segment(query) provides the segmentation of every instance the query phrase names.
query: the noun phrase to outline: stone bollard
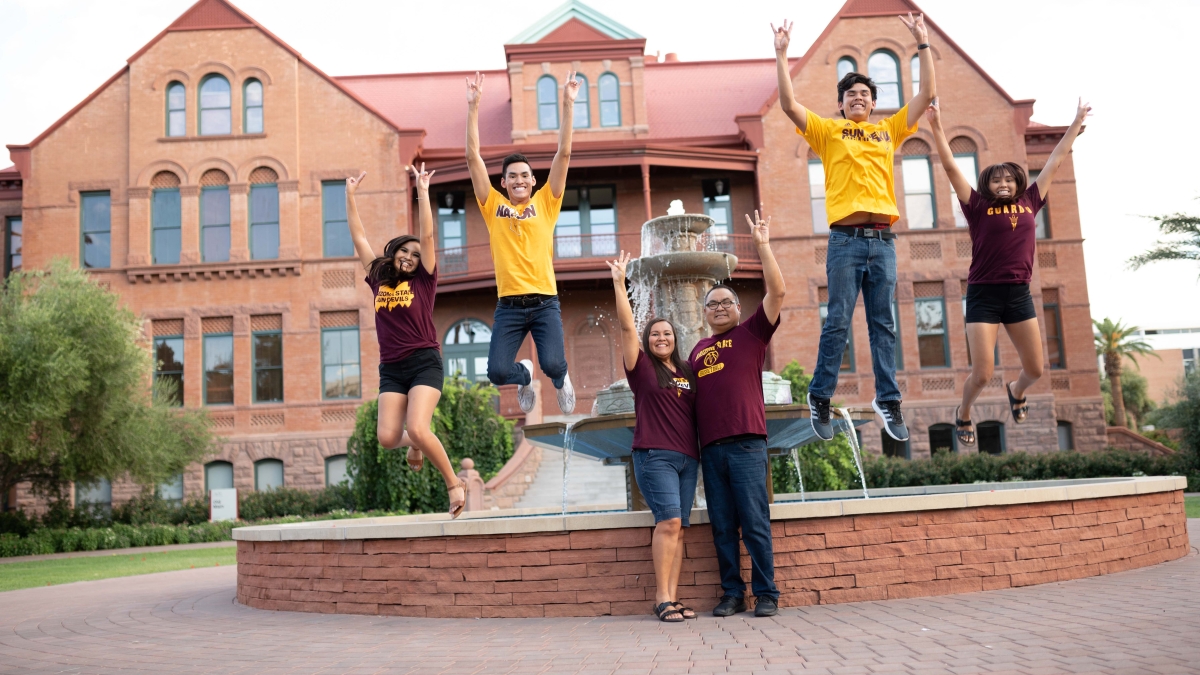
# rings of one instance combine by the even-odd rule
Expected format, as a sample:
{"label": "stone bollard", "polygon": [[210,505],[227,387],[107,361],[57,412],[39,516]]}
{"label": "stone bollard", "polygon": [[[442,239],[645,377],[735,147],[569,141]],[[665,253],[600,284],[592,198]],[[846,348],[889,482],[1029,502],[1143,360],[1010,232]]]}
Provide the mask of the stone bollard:
{"label": "stone bollard", "polygon": [[478,511],[483,509],[483,500],[484,484],[478,472],[474,470],[475,462],[470,458],[464,458],[460,463],[463,470],[456,474],[466,487],[465,492],[466,504],[463,511]]}

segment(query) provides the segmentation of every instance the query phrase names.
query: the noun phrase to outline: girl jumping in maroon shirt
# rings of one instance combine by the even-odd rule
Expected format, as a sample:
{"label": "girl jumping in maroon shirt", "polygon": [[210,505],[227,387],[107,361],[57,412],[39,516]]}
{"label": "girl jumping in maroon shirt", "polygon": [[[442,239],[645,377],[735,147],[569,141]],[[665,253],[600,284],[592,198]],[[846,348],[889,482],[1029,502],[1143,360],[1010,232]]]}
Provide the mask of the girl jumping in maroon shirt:
{"label": "girl jumping in maroon shirt", "polygon": [[1055,173],[1069,152],[1091,107],[1080,100],[1075,118],[1034,182],[1029,184],[1025,169],[1013,162],[991,165],[979,174],[977,192],[958,167],[941,124],[939,107],[936,99],[927,111],[942,164],[960,201],[972,242],[972,254],[966,300],[966,330],[973,371],[964,386],[962,402],[956,414],[956,434],[962,445],[973,446],[977,442],[970,408],[992,376],[999,324],[1003,324],[1020,357],[1022,368],[1018,380],[1004,383],[1014,422],[1020,424],[1026,420],[1028,408],[1025,392],[1041,377],[1043,370],[1042,339],[1030,290],[1036,239],[1036,214],[1045,204]]}
{"label": "girl jumping in maroon shirt", "polygon": [[692,370],[677,349],[675,326],[665,318],[650,318],[642,334],[640,349],[633,313],[625,286],[626,267],[631,257],[623,250],[618,260],[610,262],[616,297],[617,314],[621,328],[621,348],[627,379],[635,400],[636,423],[634,431],[632,459],[635,479],[655,519],[652,553],[657,588],[654,612],[662,622],[676,622],[696,617],[695,611],[678,602],[677,589],[683,557],[683,529],[688,525],[698,479],[699,455],[695,426],[695,380]]}
{"label": "girl jumping in maroon shirt", "polygon": [[421,169],[409,166],[415,179],[419,205],[420,237],[403,235],[388,242],[382,256],[377,257],[367,239],[355,200],[355,193],[367,173],[347,180],[346,192],[349,229],[359,258],[367,272],[366,280],[374,295],[375,320],[380,352],[377,438],[383,447],[390,449],[408,446],[407,461],[413,471],[420,471],[427,456],[444,478],[449,495],[451,517],[458,517],[465,505],[465,486],[458,478],[440,441],[431,430],[432,416],[440,398],[443,381],[442,357],[432,318],[436,289],[436,238],[428,193],[429,181],[434,172],[426,172],[422,163]]}

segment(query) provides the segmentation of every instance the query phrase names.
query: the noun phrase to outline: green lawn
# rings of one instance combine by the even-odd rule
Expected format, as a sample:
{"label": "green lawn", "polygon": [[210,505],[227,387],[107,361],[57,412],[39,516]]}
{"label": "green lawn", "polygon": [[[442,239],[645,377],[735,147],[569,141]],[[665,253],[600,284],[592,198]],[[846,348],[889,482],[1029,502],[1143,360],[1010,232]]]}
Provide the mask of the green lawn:
{"label": "green lawn", "polygon": [[223,547],[118,555],[68,558],[17,563],[0,564],[0,592],[33,587],[194,568],[236,564],[236,547]]}
{"label": "green lawn", "polygon": [[1200,496],[1194,496],[1192,497],[1185,497],[1185,507],[1186,517],[1191,518],[1200,518]]}

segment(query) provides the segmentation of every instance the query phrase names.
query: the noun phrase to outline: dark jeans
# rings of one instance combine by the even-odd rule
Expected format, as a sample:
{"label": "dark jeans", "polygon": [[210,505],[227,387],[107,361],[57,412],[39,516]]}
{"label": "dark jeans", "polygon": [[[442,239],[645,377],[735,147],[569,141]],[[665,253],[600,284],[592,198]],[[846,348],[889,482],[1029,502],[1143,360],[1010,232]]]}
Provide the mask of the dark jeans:
{"label": "dark jeans", "polygon": [[808,391],[815,397],[831,399],[835,391],[855,306],[861,289],[865,308],[875,381],[875,398],[879,401],[893,401],[902,399],[895,377],[895,355],[896,335],[892,312],[896,278],[895,240],[855,238],[839,232],[832,232],[829,238],[827,255],[828,311],[821,333],[817,363]]}
{"label": "dark jeans", "polygon": [[562,387],[567,370],[560,305],[558,296],[552,296],[538,304],[528,307],[496,305],[489,351],[487,377],[496,386],[511,384],[526,385],[530,383],[530,376],[523,367],[516,363],[516,356],[527,334],[532,334],[541,369],[553,382],[556,389]]}
{"label": "dark jeans", "polygon": [[740,572],[739,529],[752,563],[752,589],[755,596],[778,598],[779,592],[774,581],[774,567],[768,496],[766,484],[768,459],[765,439],[751,438],[727,443],[713,443],[702,448],[701,458],[708,513],[711,524],[724,594],[736,597],[745,596],[745,584]]}

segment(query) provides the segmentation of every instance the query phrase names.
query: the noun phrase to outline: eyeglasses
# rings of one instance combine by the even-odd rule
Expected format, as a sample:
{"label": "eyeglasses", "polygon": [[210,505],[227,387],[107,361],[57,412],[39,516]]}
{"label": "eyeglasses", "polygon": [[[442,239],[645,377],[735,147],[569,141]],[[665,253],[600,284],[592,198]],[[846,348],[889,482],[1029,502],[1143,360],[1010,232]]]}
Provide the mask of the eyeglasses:
{"label": "eyeglasses", "polygon": [[735,304],[733,300],[726,299],[721,301],[711,301],[705,304],[706,309],[713,311],[720,309],[730,309]]}

